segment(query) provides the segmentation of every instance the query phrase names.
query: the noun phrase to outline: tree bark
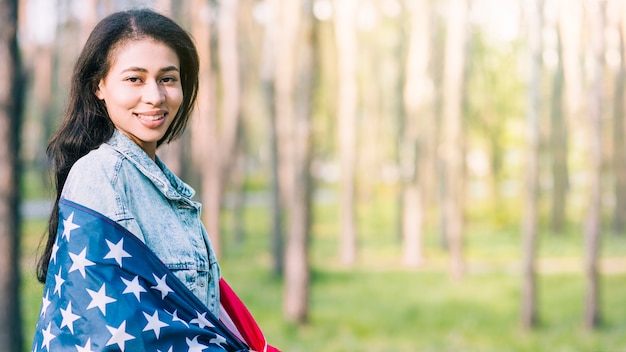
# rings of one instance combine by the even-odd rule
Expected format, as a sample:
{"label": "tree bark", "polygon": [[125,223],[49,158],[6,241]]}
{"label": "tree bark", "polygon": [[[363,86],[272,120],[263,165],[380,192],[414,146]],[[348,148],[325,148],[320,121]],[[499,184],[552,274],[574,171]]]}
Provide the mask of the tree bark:
{"label": "tree bark", "polygon": [[271,245],[273,262],[272,271],[275,277],[282,277],[284,270],[284,246],[283,223],[283,212],[280,182],[280,159],[278,150],[277,109],[276,90],[274,81],[275,77],[277,59],[276,55],[278,36],[280,31],[279,12],[279,0],[268,0],[266,4],[269,16],[264,24],[265,30],[263,41],[263,49],[261,69],[261,83],[264,100],[267,108],[268,122],[268,134],[270,165],[271,229]]}
{"label": "tree bark", "polygon": [[552,201],[551,226],[554,233],[561,233],[564,227],[568,186],[568,142],[567,138],[568,132],[568,126],[563,114],[563,94],[564,76],[562,59],[563,55],[561,35],[557,32],[558,48],[558,54],[559,58],[553,78],[551,112],[551,137],[552,189]]}
{"label": "tree bark", "polygon": [[291,0],[283,0],[283,7],[294,27],[296,37],[294,43],[298,43],[290,51],[293,62],[291,66],[294,70],[291,74],[293,91],[292,100],[294,107],[290,133],[293,137],[291,147],[293,148],[290,161],[292,173],[290,176],[292,188],[288,200],[289,218],[288,233],[285,251],[285,297],[284,306],[286,318],[290,321],[301,324],[307,322],[309,301],[310,281],[309,244],[311,215],[311,190],[310,165],[312,145],[312,129],[311,125],[314,70],[313,38],[314,34],[312,19],[312,2],[308,0],[295,1]]}
{"label": "tree bark", "polygon": [[618,74],[617,72],[613,103],[613,161],[615,178],[614,191],[615,203],[613,215],[613,231],[617,234],[623,234],[626,230],[626,150],[624,114],[624,97],[626,81],[626,51],[626,47],[624,42],[626,38],[626,5],[622,4],[622,15],[620,21],[619,35],[621,59]]}
{"label": "tree bark", "polygon": [[218,55],[219,61],[221,90],[222,94],[221,105],[220,154],[222,178],[226,184],[229,172],[233,165],[235,158],[240,127],[240,94],[241,96],[238,44],[238,20],[239,0],[224,0],[219,2],[219,11],[217,24],[218,36]]}
{"label": "tree bark", "polygon": [[420,0],[409,3],[407,9],[410,15],[410,28],[408,42],[408,52],[406,61],[404,95],[404,109],[405,113],[404,130],[401,134],[400,151],[400,167],[403,176],[402,191],[402,220],[403,246],[403,260],[405,265],[413,267],[420,265],[423,260],[422,240],[424,219],[423,194],[422,190],[423,184],[421,175],[426,167],[424,154],[425,150],[425,141],[428,137],[433,104],[433,83],[429,74],[430,62],[430,51],[431,15],[430,0]]}
{"label": "tree bark", "polygon": [[340,162],[341,173],[340,194],[340,261],[349,267],[355,263],[357,254],[357,238],[355,200],[356,194],[356,136],[357,126],[356,121],[357,99],[356,64],[357,52],[356,25],[357,2],[353,0],[335,0],[335,31],[338,60],[338,109],[337,113]]}
{"label": "tree bark", "polygon": [[216,97],[214,73],[212,67],[212,48],[211,44],[212,26],[210,19],[210,4],[205,0],[194,0],[190,8],[191,16],[191,31],[195,39],[200,59],[199,85],[197,106],[192,121],[191,140],[195,169],[199,170],[201,179],[203,211],[204,221],[216,255],[221,255],[221,242],[220,215],[222,199],[221,184],[220,159],[218,154],[219,148],[217,120],[215,112]]}
{"label": "tree bark", "polygon": [[463,111],[464,71],[465,71],[468,4],[466,0],[457,0],[451,2],[448,7],[448,14],[446,26],[447,31],[445,45],[443,88],[444,97],[443,116],[443,134],[444,184],[444,200],[443,209],[445,220],[445,230],[450,258],[450,274],[453,279],[458,280],[464,276],[463,238],[463,202],[462,198],[463,188],[464,161],[462,128],[463,122]]}
{"label": "tree bark", "polygon": [[23,350],[22,335],[22,324],[20,311],[19,286],[19,263],[18,256],[20,225],[19,217],[20,199],[19,193],[20,183],[19,140],[22,102],[21,67],[17,43],[17,0],[1,0],[0,5],[0,69],[2,79],[0,81],[0,261],[0,335],[0,345],[6,351],[19,351]]}
{"label": "tree bark", "polygon": [[521,324],[524,328],[529,329],[535,326],[538,320],[537,313],[537,287],[536,268],[538,200],[539,128],[541,78],[541,59],[542,49],[541,36],[543,24],[542,18],[543,0],[530,0],[528,4],[527,14],[528,18],[528,30],[529,64],[530,70],[527,91],[527,135],[528,141],[526,161],[525,201],[522,226],[523,254],[522,310]]}
{"label": "tree bark", "polygon": [[590,130],[590,190],[585,231],[585,265],[586,287],[584,323],[586,328],[593,329],[599,326],[601,322],[598,261],[600,244],[602,192],[602,115],[603,79],[604,31],[605,1],[600,1],[589,3],[591,40],[593,58],[591,62],[588,118]]}
{"label": "tree bark", "polygon": [[238,170],[236,165],[240,153],[242,128],[241,107],[240,61],[238,47],[239,43],[238,26],[239,0],[220,1],[220,8],[218,16],[218,53],[220,69],[220,78],[222,94],[220,142],[221,146],[220,156],[221,186],[221,190],[223,194],[229,185],[233,186],[231,189],[237,202],[233,208],[233,216],[234,222],[233,233],[237,238],[237,231],[241,231],[243,224],[242,207],[244,198],[242,187],[236,187],[243,184],[243,169]]}

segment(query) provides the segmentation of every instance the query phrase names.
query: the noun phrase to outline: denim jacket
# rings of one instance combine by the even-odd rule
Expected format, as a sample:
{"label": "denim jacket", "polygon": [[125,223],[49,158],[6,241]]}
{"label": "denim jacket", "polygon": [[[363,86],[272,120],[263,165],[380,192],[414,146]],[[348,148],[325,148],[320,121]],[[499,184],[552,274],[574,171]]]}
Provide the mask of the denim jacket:
{"label": "denim jacket", "polygon": [[62,197],[97,211],[117,222],[143,241],[166,265],[210,310],[217,317],[219,312],[219,286],[220,270],[207,233],[200,219],[201,205],[191,199],[195,192],[168,169],[166,165],[157,157],[155,162],[135,143],[122,133],[116,130],[110,140],[80,159],[73,165],[63,189]]}

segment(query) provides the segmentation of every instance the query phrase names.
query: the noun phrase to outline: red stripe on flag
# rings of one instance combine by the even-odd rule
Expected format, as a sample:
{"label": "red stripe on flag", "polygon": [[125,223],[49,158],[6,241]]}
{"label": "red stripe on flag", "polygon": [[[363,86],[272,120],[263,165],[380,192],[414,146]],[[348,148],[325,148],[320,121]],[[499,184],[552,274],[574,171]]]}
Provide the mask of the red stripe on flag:
{"label": "red stripe on flag", "polygon": [[245,342],[252,350],[262,352],[280,352],[280,350],[268,345],[264,336],[258,325],[247,308],[232,289],[222,277],[219,282],[220,290],[220,303],[232,321],[239,333],[244,338]]}

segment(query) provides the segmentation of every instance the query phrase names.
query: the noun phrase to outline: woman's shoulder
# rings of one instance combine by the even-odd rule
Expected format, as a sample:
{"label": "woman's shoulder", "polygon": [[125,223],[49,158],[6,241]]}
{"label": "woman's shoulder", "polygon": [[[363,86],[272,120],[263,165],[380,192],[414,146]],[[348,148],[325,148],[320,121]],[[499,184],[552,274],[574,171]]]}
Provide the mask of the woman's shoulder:
{"label": "woman's shoulder", "polygon": [[87,170],[96,168],[99,169],[105,168],[113,166],[119,162],[122,156],[118,153],[112,148],[105,143],[93,150],[88,153],[76,161],[76,162],[72,167],[72,172],[75,169],[85,169]]}
{"label": "woman's shoulder", "polygon": [[64,187],[64,192],[69,192],[74,193],[73,190],[77,190],[84,192],[83,188],[86,188],[95,190],[99,189],[103,190],[111,187],[118,182],[120,171],[124,164],[124,157],[108,145],[104,144],[98,148],[91,151],[87,154],[76,161],[70,170],[69,174]]}

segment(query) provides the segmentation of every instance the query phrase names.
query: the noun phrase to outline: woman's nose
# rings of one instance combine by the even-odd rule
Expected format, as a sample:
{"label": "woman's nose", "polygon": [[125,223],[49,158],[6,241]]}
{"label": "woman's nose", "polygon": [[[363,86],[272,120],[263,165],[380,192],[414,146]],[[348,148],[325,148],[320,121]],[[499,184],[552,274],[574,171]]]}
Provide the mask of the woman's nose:
{"label": "woman's nose", "polygon": [[154,105],[158,105],[164,101],[165,97],[165,93],[164,89],[161,85],[154,81],[148,81],[145,85],[142,94],[142,100],[147,103]]}

